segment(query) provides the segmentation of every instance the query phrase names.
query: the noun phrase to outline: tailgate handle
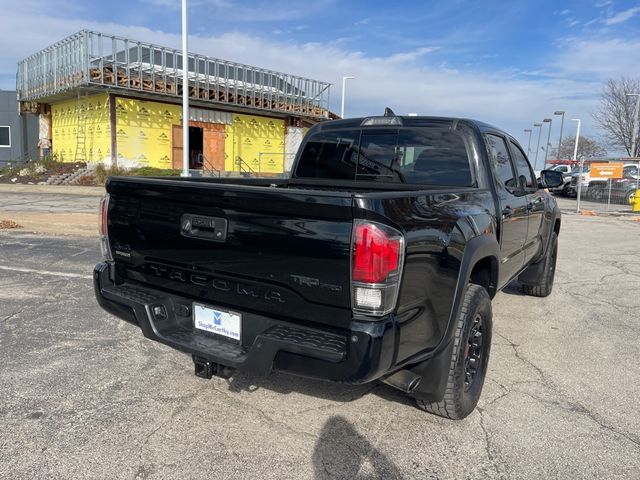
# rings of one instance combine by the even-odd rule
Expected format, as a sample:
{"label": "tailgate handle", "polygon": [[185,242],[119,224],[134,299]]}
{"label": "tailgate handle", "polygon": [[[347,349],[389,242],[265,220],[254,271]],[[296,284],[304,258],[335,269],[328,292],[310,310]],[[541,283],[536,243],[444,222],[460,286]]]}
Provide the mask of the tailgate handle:
{"label": "tailgate handle", "polygon": [[186,237],[195,238],[212,241],[222,242],[226,241],[228,224],[227,219],[219,217],[210,217],[198,215],[187,214],[183,214],[181,218],[181,234]]}

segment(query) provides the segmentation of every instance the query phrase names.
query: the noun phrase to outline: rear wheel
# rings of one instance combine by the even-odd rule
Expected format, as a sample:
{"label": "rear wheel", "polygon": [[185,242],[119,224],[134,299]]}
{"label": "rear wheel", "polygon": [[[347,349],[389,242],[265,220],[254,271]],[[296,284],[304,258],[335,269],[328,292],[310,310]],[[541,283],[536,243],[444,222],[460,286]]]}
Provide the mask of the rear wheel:
{"label": "rear wheel", "polygon": [[544,266],[537,283],[532,285],[523,285],[524,294],[539,297],[546,297],[552,292],[555,275],[558,239],[557,235],[554,231],[551,235],[549,246],[544,258],[539,261],[544,262]]}
{"label": "rear wheel", "polygon": [[482,390],[486,373],[490,351],[492,331],[492,317],[491,300],[485,288],[474,284],[469,284],[463,301],[463,305],[457,322],[444,397],[440,402],[428,402],[420,399],[416,399],[418,407],[430,413],[451,419],[462,419],[469,415],[476,407]]}

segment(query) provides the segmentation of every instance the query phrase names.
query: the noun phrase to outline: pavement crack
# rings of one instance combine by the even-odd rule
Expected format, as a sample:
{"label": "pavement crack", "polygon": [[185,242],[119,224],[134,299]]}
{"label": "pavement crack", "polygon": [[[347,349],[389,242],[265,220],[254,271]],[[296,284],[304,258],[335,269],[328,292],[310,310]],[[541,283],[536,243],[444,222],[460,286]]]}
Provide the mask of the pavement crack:
{"label": "pavement crack", "polygon": [[492,446],[489,432],[485,423],[485,419],[484,414],[485,408],[477,407],[480,419],[479,423],[484,435],[485,452],[490,464],[498,477],[499,478],[505,478],[499,467],[498,462],[492,450]]}
{"label": "pavement crack", "polygon": [[640,449],[640,437],[623,431],[613,426],[606,423],[600,418],[598,414],[589,409],[579,402],[575,402],[570,405],[570,411],[587,416],[591,420],[602,428],[618,435],[624,438]]}
{"label": "pavement crack", "polygon": [[11,314],[2,319],[3,322],[7,322],[11,320],[15,317],[21,314],[23,310],[18,310],[18,311]]}
{"label": "pavement crack", "polygon": [[506,341],[508,346],[510,346],[514,352],[516,358],[522,362],[535,370],[546,385],[551,387],[552,383],[547,377],[544,371],[539,367],[528,359],[521,355],[518,349],[520,345],[515,343],[505,336],[499,333],[496,334]]}
{"label": "pavement crack", "polygon": [[607,423],[596,413],[586,407],[581,403],[571,400],[569,396],[559,391],[557,393],[566,399],[563,401],[555,401],[544,399],[527,392],[518,390],[517,392],[547,406],[558,408],[568,413],[581,415],[586,417],[601,428],[622,437],[640,449],[640,437],[626,432]]}
{"label": "pavement crack", "polygon": [[[148,433],[145,436],[139,448],[138,457],[138,467],[134,477],[135,479],[146,478],[151,473],[150,470],[145,467],[145,463],[143,457],[144,450],[153,436],[170,422],[180,413],[196,402],[200,393],[206,389],[206,386],[204,386],[190,395],[187,395],[182,399],[181,404],[177,405],[166,419],[162,421]],[[190,400],[189,403],[185,405],[185,400]]]}
{"label": "pavement crack", "polygon": [[518,344],[516,344],[502,334],[498,333],[497,335],[504,339],[512,348],[516,357],[522,362],[534,369],[539,375],[544,386],[553,392],[556,396],[564,399],[564,401],[550,401],[542,399],[531,394],[520,390],[516,391],[544,404],[556,407],[568,412],[585,416],[604,429],[612,432],[624,438],[640,449],[640,437],[626,432],[605,422],[594,412],[590,410],[580,403],[574,400],[557,386],[545,373],[542,369],[526,358],[521,355],[518,350]]}
{"label": "pavement crack", "polygon": [[490,380],[499,386],[503,391],[502,393],[482,407],[483,410],[487,410],[489,407],[498,402],[498,401],[512,393],[506,386],[494,380]]}
{"label": "pavement crack", "polygon": [[292,433],[309,437],[317,440],[319,436],[304,430],[299,430],[282,421],[273,418],[263,410],[252,404],[244,402],[219,388],[218,389],[214,382],[213,389],[224,396],[228,399],[232,400],[234,404],[242,403],[242,405],[247,407],[256,413],[269,423],[279,426]]}

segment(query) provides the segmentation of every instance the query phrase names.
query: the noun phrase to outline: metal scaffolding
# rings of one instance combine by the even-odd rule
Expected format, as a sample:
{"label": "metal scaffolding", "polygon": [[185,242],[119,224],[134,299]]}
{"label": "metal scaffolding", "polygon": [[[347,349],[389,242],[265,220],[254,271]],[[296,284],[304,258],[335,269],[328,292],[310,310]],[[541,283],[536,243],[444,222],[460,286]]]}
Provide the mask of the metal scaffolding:
{"label": "metal scaffolding", "polygon": [[[115,36],[85,30],[70,36],[23,60],[18,64],[17,83],[18,97],[21,102],[43,102],[50,98],[70,93],[79,88],[119,90],[133,92],[139,92],[177,98],[182,96],[183,87],[182,74],[184,63],[182,53],[178,50]],[[321,119],[329,117],[329,101],[330,83],[310,79],[236,63],[196,54],[188,54],[189,96],[200,104],[232,105],[249,109],[285,113],[292,115]]]}

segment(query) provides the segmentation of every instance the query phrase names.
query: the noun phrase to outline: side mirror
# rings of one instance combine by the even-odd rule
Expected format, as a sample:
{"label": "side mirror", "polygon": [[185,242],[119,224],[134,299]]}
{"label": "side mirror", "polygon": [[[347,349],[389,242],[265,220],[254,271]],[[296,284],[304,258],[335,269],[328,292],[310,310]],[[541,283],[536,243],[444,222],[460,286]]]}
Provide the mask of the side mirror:
{"label": "side mirror", "polygon": [[542,170],[540,176],[540,186],[543,188],[554,188],[562,185],[564,181],[562,173],[557,171],[551,170]]}

